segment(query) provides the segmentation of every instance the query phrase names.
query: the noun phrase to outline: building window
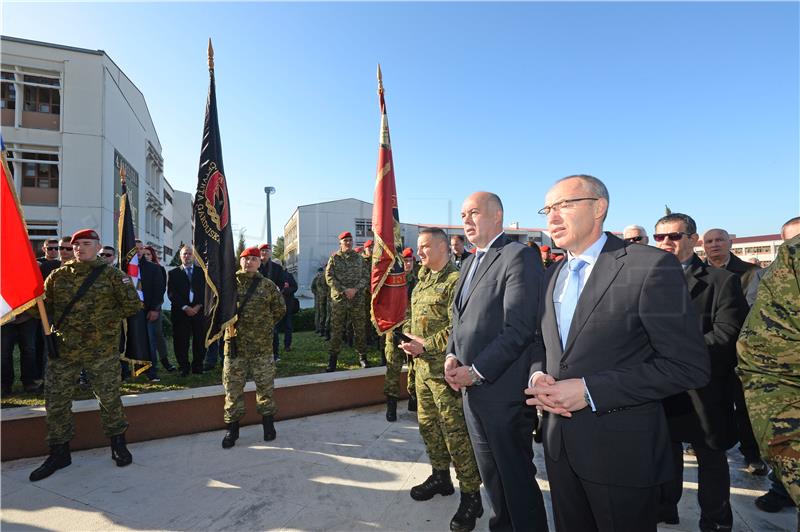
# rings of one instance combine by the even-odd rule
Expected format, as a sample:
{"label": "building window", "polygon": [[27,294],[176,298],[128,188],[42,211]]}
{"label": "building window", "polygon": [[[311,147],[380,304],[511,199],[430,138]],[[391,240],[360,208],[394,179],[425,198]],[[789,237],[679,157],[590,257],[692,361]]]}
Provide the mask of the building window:
{"label": "building window", "polygon": [[172,257],[174,253],[171,247],[165,246],[164,245],[163,250],[162,262],[167,262],[168,258]]}
{"label": "building window", "polygon": [[60,114],[60,92],[58,79],[38,76],[24,75],[24,111],[55,114]]}
{"label": "building window", "polygon": [[164,231],[168,230],[172,230],[172,223],[167,218],[163,218],[163,221]]}
{"label": "building window", "polygon": [[0,75],[0,81],[2,82],[0,85],[0,109],[5,109],[14,110],[16,107],[16,88],[14,84],[15,78],[14,74],[10,72],[2,72]]}
{"label": "building window", "polygon": [[368,238],[373,236],[371,224],[371,219],[355,219],[355,232],[356,230],[355,238]]}
{"label": "building window", "polygon": [[26,146],[21,149],[17,146],[13,151],[9,151],[9,166],[12,170],[12,174],[19,177],[21,181],[20,199],[21,203],[29,205],[58,205],[59,186],[60,182],[59,161],[59,155],[57,151],[43,147]]}
{"label": "building window", "polygon": [[167,202],[171,204],[173,203],[173,197],[165,190],[163,191],[164,201]]}

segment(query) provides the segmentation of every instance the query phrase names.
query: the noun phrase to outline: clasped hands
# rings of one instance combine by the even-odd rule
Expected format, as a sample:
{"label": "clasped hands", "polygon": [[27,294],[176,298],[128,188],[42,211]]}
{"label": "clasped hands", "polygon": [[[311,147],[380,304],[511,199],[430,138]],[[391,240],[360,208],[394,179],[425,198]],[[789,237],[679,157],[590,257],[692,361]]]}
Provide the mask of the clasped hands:
{"label": "clasped hands", "polygon": [[450,356],[445,359],[444,370],[445,380],[452,389],[457,392],[473,384],[473,380],[468,371],[467,366],[461,365],[455,356]]}
{"label": "clasped hands", "polygon": [[196,305],[191,305],[187,307],[184,311],[187,316],[192,317],[196,315],[200,310],[202,306],[201,304],[194,304]]}
{"label": "clasped hands", "polygon": [[565,417],[572,417],[572,412],[580,410],[588,406],[584,397],[585,387],[583,380],[579,378],[575,378],[558,381],[550,375],[543,373],[537,373],[531,380],[532,386],[524,390],[525,394],[532,397],[526,400],[526,404],[540,408],[551,413]]}

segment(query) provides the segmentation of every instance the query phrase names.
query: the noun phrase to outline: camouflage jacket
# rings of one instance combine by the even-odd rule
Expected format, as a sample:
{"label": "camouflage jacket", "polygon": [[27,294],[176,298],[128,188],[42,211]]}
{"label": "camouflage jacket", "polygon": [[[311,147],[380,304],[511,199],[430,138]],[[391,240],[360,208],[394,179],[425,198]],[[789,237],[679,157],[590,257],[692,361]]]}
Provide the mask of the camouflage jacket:
{"label": "camouflage jacket", "polygon": [[52,272],[45,282],[45,303],[48,315],[54,326],[61,318],[64,310],[92,269],[105,268],[81,299],[77,301],[67,317],[61,324],[54,339],[58,344],[59,356],[65,359],[89,359],[118,354],[122,320],[137,313],[143,307],[135,288],[129,277],[120,270],[109,266],[100,258],[93,262],[83,263],[73,259]]}
{"label": "camouflage jacket", "polygon": [[327,284],[324,271],[317,273],[312,282],[312,293],[318,298],[327,299],[325,298],[329,297],[330,290]]}
{"label": "camouflage jacket", "polygon": [[[250,356],[258,354],[272,354],[273,327],[284,316],[286,309],[284,298],[274,283],[258,272],[251,273],[240,270],[236,272],[237,293],[239,302],[243,301],[253,279],[259,279],[259,283],[253,294],[247,303],[243,312],[239,314],[235,325],[236,337],[236,356]],[[225,354],[230,354],[232,338],[227,330],[225,336]]]}
{"label": "camouflage jacket", "polygon": [[410,318],[403,327],[405,331],[425,339],[424,344],[425,351],[419,359],[437,367],[437,371],[441,371],[445,357],[445,351],[452,326],[452,305],[455,293],[455,289],[459,276],[459,270],[450,260],[440,272],[434,272],[425,267],[419,269],[418,279],[411,298],[411,309]]}
{"label": "camouflage jacket", "polygon": [[325,271],[325,275],[326,281],[331,290],[331,298],[338,301],[345,300],[344,291],[349,288],[355,288],[361,293],[367,286],[366,261],[365,263],[363,256],[351,250],[346,252],[339,251],[330,258]]}
{"label": "camouflage jacket", "polygon": [[762,452],[769,455],[772,447],[800,437],[800,259],[800,235],[781,245],[775,260],[761,280],[755,302],[742,328],[737,345],[739,360],[738,371],[741,375],[751,421]]}

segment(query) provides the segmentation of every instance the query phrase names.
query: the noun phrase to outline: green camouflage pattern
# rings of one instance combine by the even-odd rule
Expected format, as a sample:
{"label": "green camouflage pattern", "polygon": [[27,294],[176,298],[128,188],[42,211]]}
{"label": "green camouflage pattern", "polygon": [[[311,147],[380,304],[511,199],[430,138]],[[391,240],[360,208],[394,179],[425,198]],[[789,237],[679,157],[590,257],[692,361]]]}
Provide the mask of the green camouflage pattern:
{"label": "green camouflage pattern", "polygon": [[92,262],[69,261],[51,273],[45,282],[45,306],[53,324],[60,320],[64,310],[92,269],[105,268],[87,292],[76,304],[55,333],[59,356],[69,360],[89,361],[118,354],[119,340],[122,320],[137,313],[143,307],[135,288],[129,277],[120,270],[109,266],[100,258]]}
{"label": "green camouflage pattern", "polygon": [[415,384],[418,406],[417,414],[419,426],[432,467],[439,470],[447,470],[452,460],[461,489],[465,493],[478,492],[481,481],[464,417],[462,395],[448,386],[444,378],[445,349],[452,326],[452,305],[459,276],[459,270],[450,260],[441,271],[434,272],[423,266],[418,273],[415,287],[411,296],[410,317],[404,328],[406,332],[424,338],[425,352],[414,360]]}
{"label": "green camouflage pattern", "polygon": [[[125,433],[128,426],[124,413],[119,391],[121,379],[119,354],[114,349],[112,354],[95,354],[92,358],[75,359],[64,356],[48,360],[45,375],[45,399],[47,434],[46,440],[49,446],[67,443],[74,437],[75,433],[71,407],[76,387],[82,368],[86,370],[91,388],[100,405],[100,415],[104,433],[108,438]],[[119,324],[115,327],[117,342],[119,335]]]}
{"label": "green camouflage pattern", "polygon": [[417,410],[419,430],[425,444],[426,450],[433,469],[448,470],[452,459],[462,493],[475,493],[480,489],[481,480],[464,416],[462,398],[459,392],[455,392],[446,382],[443,377],[433,376],[423,371],[416,371],[416,385],[418,405]]}
{"label": "green camouflage pattern", "polygon": [[[272,333],[274,326],[284,315],[286,311],[285,300],[275,284],[258,272],[246,272],[241,270],[236,272],[236,277],[238,300],[243,300],[253,279],[258,279],[259,283],[243,312],[238,314],[237,320],[235,325],[236,349],[234,356],[253,356],[263,354],[272,354]],[[226,357],[232,352],[232,338],[229,330],[225,331],[225,351]]]}
{"label": "green camouflage pattern", "polygon": [[386,370],[384,382],[384,393],[387,397],[400,398],[400,379],[403,365],[408,364],[407,387],[408,395],[414,395],[416,388],[414,376],[414,360],[408,357],[405,352],[398,348],[392,337],[392,333],[387,333],[384,350],[386,361]]}
{"label": "green camouflage pattern", "polygon": [[741,377],[753,430],[763,456],[772,466],[796,505],[800,505],[800,346],[800,259],[800,235],[782,245],[759,286],[756,300],[741,331],[737,345],[740,363],[737,369]]}
{"label": "green camouflage pattern", "polygon": [[325,279],[324,270],[317,273],[312,282],[311,290],[314,296],[315,306],[315,328],[316,332],[322,332],[327,329],[328,317],[327,319],[328,302],[330,290]]}
{"label": "green camouflage pattern", "polygon": [[224,422],[229,423],[239,421],[245,414],[244,388],[249,375],[255,381],[256,389],[256,411],[263,416],[276,414],[277,408],[273,398],[274,392],[275,367],[272,354],[271,353],[250,354],[233,358],[225,356],[223,367],[223,383],[225,391],[224,412]]}
{"label": "green camouflage pattern", "polygon": [[245,414],[244,389],[248,376],[255,380],[257,411],[262,415],[275,415],[276,407],[273,399],[275,371],[272,349],[273,328],[286,312],[285,300],[274,283],[257,272],[238,271],[236,275],[238,299],[242,302],[254,278],[260,282],[243,311],[239,313],[235,327],[236,345],[235,356],[231,356],[233,348],[230,331],[226,331],[225,340],[225,357],[223,367],[223,385],[225,390],[224,413],[224,422],[229,423],[237,421]]}
{"label": "green camouflage pattern", "polygon": [[[338,301],[347,300],[343,292],[349,288],[355,288],[359,293],[362,296],[368,284],[368,269],[363,257],[359,254],[352,250],[344,252],[340,250],[332,256],[329,260],[325,270],[325,278],[331,292],[331,296],[334,301]],[[363,307],[363,298],[360,300]]]}
{"label": "green camouflage pattern", "polygon": [[[330,289],[331,301],[330,336],[329,355],[337,356],[341,349],[342,339],[348,325],[352,325],[354,346],[358,354],[363,356],[366,352],[365,327],[361,325],[367,320],[365,299],[368,275],[367,266],[363,256],[352,250],[344,252],[340,250],[330,258],[325,271],[325,279]],[[354,288],[358,291],[352,299],[347,299],[343,292],[350,288]]]}

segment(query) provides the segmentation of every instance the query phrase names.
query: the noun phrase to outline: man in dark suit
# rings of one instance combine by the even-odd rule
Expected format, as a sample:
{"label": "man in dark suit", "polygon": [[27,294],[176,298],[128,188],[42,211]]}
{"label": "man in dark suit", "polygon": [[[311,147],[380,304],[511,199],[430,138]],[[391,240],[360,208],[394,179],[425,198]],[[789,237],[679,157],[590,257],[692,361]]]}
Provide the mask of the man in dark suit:
{"label": "man in dark suit", "polygon": [[679,262],[673,256],[649,246],[629,245],[601,228],[609,207],[608,192],[601,180],[584,174],[561,179],[549,190],[541,213],[547,216],[548,228],[555,244],[569,253],[566,259],[547,269],[540,301],[540,326],[546,354],[532,363],[528,403],[544,409],[543,430],[545,457],[557,530],[566,531],[656,531],[658,486],[674,476],[668,429],[661,401],[666,397],[706,385],[709,379],[709,360]]}
{"label": "man in dark suit", "polygon": [[536,469],[533,464],[532,434],[536,419],[536,412],[525,405],[523,389],[535,344],[537,302],[543,267],[534,250],[510,239],[503,233],[503,206],[498,196],[487,192],[475,192],[464,201],[461,213],[466,236],[478,251],[463,263],[453,306],[453,326],[446,350],[445,378],[454,390],[463,390],[465,416],[477,463],[491,505],[490,530],[547,531],[547,520],[542,495],[535,478]]}
{"label": "man in dark suit", "polygon": [[[205,288],[205,278],[201,268],[195,266],[193,252],[191,246],[185,246],[180,250],[181,266],[172,270],[168,274],[168,296],[171,302],[172,312],[173,338],[174,352],[180,368],[180,375],[185,376],[191,371],[198,374],[202,373],[205,354],[205,339],[206,331],[203,307]],[[190,368],[188,353],[190,337],[192,342],[192,360]]]}
{"label": "man in dark suit", "polygon": [[144,330],[148,331],[148,341],[147,348],[150,356],[151,366],[146,373],[149,380],[155,382],[159,381],[157,372],[158,362],[158,353],[151,348],[153,344],[149,339],[149,329],[146,322],[156,321],[159,319],[166,289],[166,283],[159,267],[143,258],[144,244],[140,239],[135,240],[139,264],[140,287],[136,287],[142,294],[143,309],[139,312]]}
{"label": "man in dark suit", "polygon": [[701,513],[699,526],[701,530],[732,530],[733,516],[730,504],[730,477],[726,451],[732,447],[738,439],[733,410],[733,397],[729,383],[737,363],[736,342],[748,309],[738,277],[733,273],[709,266],[701,261],[694,251],[698,238],[695,221],[687,214],[673,213],[661,218],[656,224],[654,237],[657,247],[674,255],[682,265],[694,309],[697,314],[711,362],[711,380],[706,386],[667,398],[663,403],[670,431],[676,476],[662,487],[660,520],[670,524],[678,524],[678,503],[681,497],[683,476],[683,442],[691,444],[697,459],[699,483],[698,496]]}
{"label": "man in dark suit", "polygon": [[[757,282],[756,273],[761,270],[758,266],[744,261],[731,252],[732,240],[728,232],[723,229],[715,228],[706,231],[703,236],[703,247],[707,257],[706,264],[734,273],[739,277],[742,291],[745,295],[752,283]],[[736,422],[740,444],[739,449],[747,464],[747,472],[756,475],[766,475],[768,470],[766,463],[761,458],[760,453],[749,417],[741,382],[737,374],[733,372],[731,376],[729,386],[734,399]]]}
{"label": "man in dark suit", "polygon": [[452,256],[452,260],[456,267],[460,269],[467,258],[471,255],[465,248],[465,240],[463,235],[457,234],[450,235],[450,245]]}

